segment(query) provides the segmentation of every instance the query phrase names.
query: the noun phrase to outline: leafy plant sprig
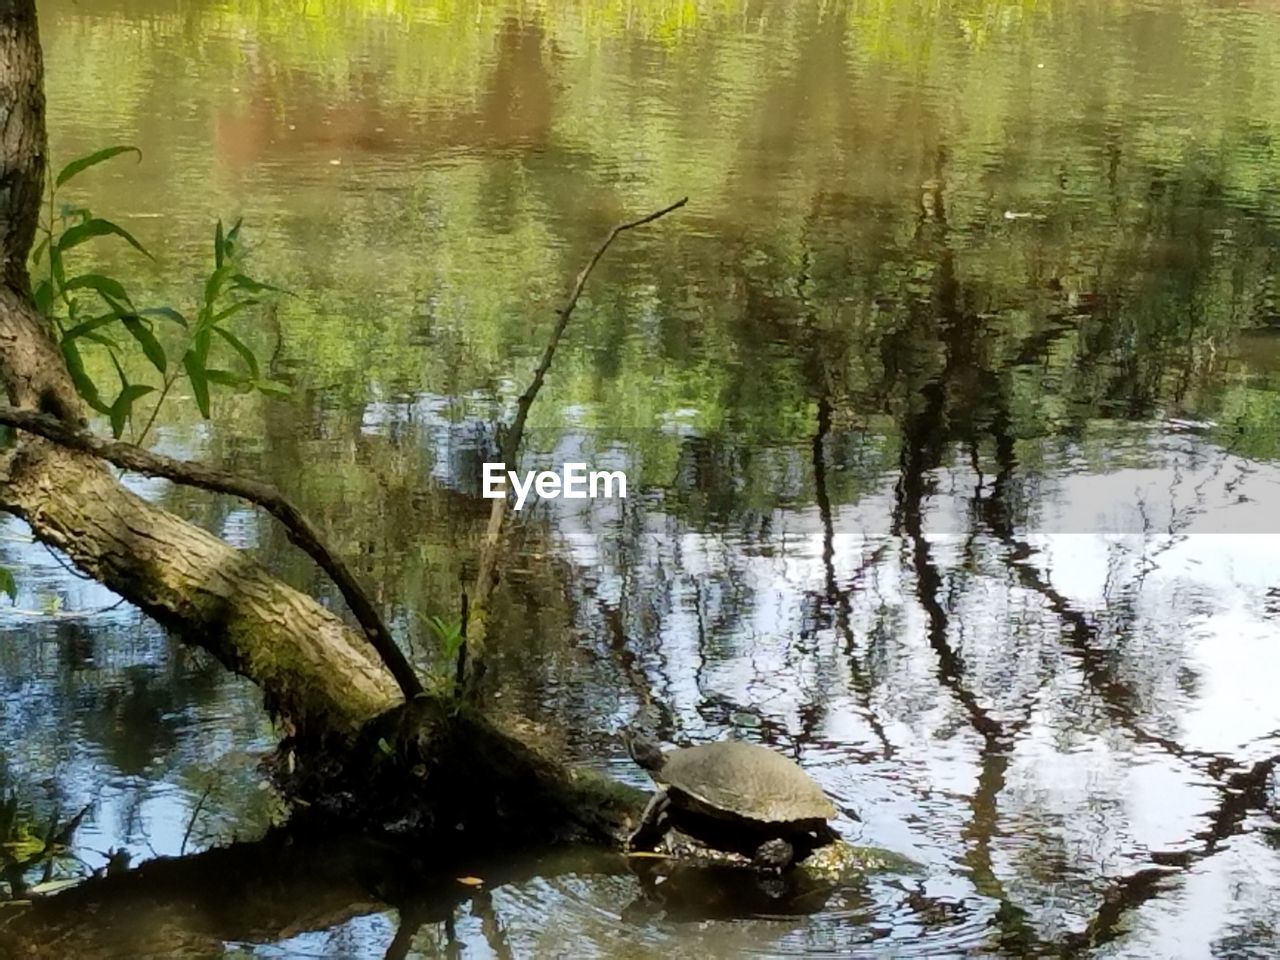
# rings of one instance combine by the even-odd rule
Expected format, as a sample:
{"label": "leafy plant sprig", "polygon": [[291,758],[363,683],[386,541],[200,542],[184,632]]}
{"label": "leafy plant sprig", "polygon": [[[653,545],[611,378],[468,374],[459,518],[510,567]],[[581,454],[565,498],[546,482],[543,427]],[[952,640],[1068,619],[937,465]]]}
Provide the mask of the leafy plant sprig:
{"label": "leafy plant sprig", "polygon": [[451,663],[456,659],[458,652],[465,641],[465,636],[462,631],[462,626],[459,620],[446,621],[441,616],[430,616],[427,621],[440,643],[442,652],[445,660]]}
{"label": "leafy plant sprig", "polygon": [[[211,418],[210,384],[230,387],[240,392],[287,393],[287,386],[263,377],[256,355],[229,326],[230,321],[249,308],[263,303],[260,294],[283,291],[247,276],[239,262],[241,220],[225,231],[219,219],[214,235],[214,267],[205,282],[194,321],[170,305],[138,309],[122,281],[99,271],[68,275],[66,254],[94,238],[117,237],[151,260],[151,254],[128,230],[109,220],[94,215],[87,207],[57,204],[58,189],[88,169],[126,153],[141,154],[134,146],[112,146],[73,160],[62,169],[50,184],[47,221],[40,226],[41,237],[32,254],[33,298],[38,309],[49,320],[78,393],[92,409],[108,417],[117,439],[132,422],[135,403],[144,397],[160,391],[147,421],[134,440],[142,443],[179,377],[186,376],[202,418]],[[107,351],[120,381],[120,390],[110,401],[86,370],[81,348],[89,342]],[[159,374],[161,385],[131,381],[121,360],[121,346],[113,336],[123,329]],[[172,363],[155,331],[160,320],[186,330],[187,336],[180,363]],[[211,350],[216,338],[233,352],[237,369],[211,365]]]}

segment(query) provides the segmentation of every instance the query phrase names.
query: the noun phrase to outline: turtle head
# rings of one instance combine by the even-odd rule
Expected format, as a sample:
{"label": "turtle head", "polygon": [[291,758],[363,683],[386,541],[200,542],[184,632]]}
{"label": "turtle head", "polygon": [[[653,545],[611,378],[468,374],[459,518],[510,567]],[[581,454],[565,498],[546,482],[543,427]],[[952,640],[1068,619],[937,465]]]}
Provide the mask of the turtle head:
{"label": "turtle head", "polygon": [[665,763],[665,755],[656,741],[631,729],[623,731],[623,740],[631,757],[639,766],[652,773],[659,771]]}

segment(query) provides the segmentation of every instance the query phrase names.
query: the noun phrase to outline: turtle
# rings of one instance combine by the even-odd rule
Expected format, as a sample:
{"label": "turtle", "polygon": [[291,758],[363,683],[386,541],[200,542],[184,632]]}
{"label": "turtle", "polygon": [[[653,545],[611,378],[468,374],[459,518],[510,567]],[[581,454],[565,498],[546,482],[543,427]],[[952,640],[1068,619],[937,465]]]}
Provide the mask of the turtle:
{"label": "turtle", "polygon": [[632,759],[649,773],[658,788],[628,844],[631,850],[654,850],[671,827],[713,849],[742,854],[760,868],[781,872],[807,857],[815,849],[840,839],[828,823],[838,812],[824,792],[796,763],[767,747],[744,741],[722,741],[664,751],[652,739],[627,731],[623,737]]}

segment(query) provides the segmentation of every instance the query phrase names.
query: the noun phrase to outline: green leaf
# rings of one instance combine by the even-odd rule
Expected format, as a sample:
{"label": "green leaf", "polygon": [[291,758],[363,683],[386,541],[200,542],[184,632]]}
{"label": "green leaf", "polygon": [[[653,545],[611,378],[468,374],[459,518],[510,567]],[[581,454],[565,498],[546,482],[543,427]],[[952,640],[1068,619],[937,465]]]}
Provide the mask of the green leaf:
{"label": "green leaf", "polygon": [[229,258],[234,252],[234,246],[237,242],[239,233],[243,222],[243,218],[237,218],[236,222],[227,233],[225,238],[227,254]]}
{"label": "green leaf", "polygon": [[62,220],[66,221],[74,219],[82,223],[92,218],[92,213],[87,207],[64,204],[61,208],[61,216]]}
{"label": "green leaf", "polygon": [[55,248],[64,252],[92,238],[111,235],[119,236],[147,257],[153,259],[151,255],[127,230],[112,222],[101,218],[94,218],[69,228],[61,234]]}
{"label": "green leaf", "polygon": [[32,265],[38,264],[42,257],[50,241],[50,236],[47,232],[41,240],[32,253],[31,258]]}
{"label": "green leaf", "polygon": [[268,380],[259,380],[254,385],[255,389],[264,394],[279,396],[287,396],[291,395],[291,389],[288,385],[278,381]]}
{"label": "green leaf", "polygon": [[214,318],[214,324],[219,323],[248,307],[258,305],[262,302],[258,299],[253,297],[240,300],[235,302],[217,314]]}
{"label": "green leaf", "polygon": [[202,367],[207,365],[208,354],[211,341],[211,333],[207,326],[198,330],[193,339],[192,351]]}
{"label": "green leaf", "polygon": [[102,298],[113,311],[116,316],[122,319],[126,317],[137,317],[136,311],[133,310],[131,305],[127,306],[117,302],[109,294],[100,292]]}
{"label": "green leaf", "polygon": [[154,387],[138,384],[132,384],[124,387],[111,406],[110,417],[113,435],[117,439],[121,436],[130,417],[133,403],[138,399],[154,391]]}
{"label": "green leaf", "polygon": [[216,300],[224,283],[233,276],[230,266],[218,266],[208,279],[205,290],[205,304],[210,307]]}
{"label": "green leaf", "polygon": [[192,347],[183,355],[183,364],[192,385],[194,395],[200,412],[204,419],[211,419],[210,402],[207,376],[202,360]]}
{"label": "green leaf", "polygon": [[223,265],[224,255],[224,245],[223,226],[220,218],[217,222],[215,234],[215,269],[221,269]]}
{"label": "green leaf", "polygon": [[72,161],[61,170],[55,179],[55,188],[60,187],[78,174],[91,167],[126,152],[136,153],[140,163],[142,158],[141,151],[135,147],[122,145],[105,148]]}
{"label": "green leaf", "polygon": [[243,274],[235,274],[232,278],[233,287],[246,290],[252,293],[257,293],[266,291],[280,293],[289,293],[285,289],[257,281]]}
{"label": "green leaf", "polygon": [[[124,429],[129,417],[129,409],[127,405],[122,405],[118,399],[111,407],[109,417],[113,438],[118,439],[122,436]],[[125,394],[122,392],[121,397]]]}
{"label": "green leaf", "polygon": [[52,275],[56,290],[60,294],[65,291],[66,284],[64,266],[60,248],[56,245],[50,248],[50,260]]}
{"label": "green leaf", "polygon": [[238,392],[245,393],[253,389],[253,382],[241,375],[225,370],[209,368],[204,371],[208,381],[221,385],[235,388]]}
{"label": "green leaf", "polygon": [[114,298],[128,304],[130,300],[124,287],[119,281],[101,274],[82,274],[69,279],[62,286],[63,293],[78,289],[91,289],[98,292],[114,307],[109,298]]}
{"label": "green leaf", "polygon": [[0,567],[0,590],[9,596],[11,602],[16,602],[17,590],[16,582],[12,573],[8,568]]}
{"label": "green leaf", "polygon": [[181,326],[186,328],[188,324],[186,319],[180,312],[173,308],[169,307],[156,307],[144,309],[138,313],[142,316],[156,316],[171,320]]}
{"label": "green leaf", "polygon": [[441,643],[442,649],[447,658],[453,658],[457,653],[465,639],[463,635],[460,621],[447,622],[439,616],[428,617],[428,623]]}
{"label": "green leaf", "polygon": [[122,387],[126,389],[130,386],[130,382],[126,373],[118,358],[115,349],[109,352],[110,358],[116,370],[121,383]]}
{"label": "green leaf", "polygon": [[[122,392],[122,396],[128,394],[130,403],[134,402],[144,396],[156,392],[156,387],[143,384],[132,384]],[[121,399],[118,396],[117,400]]]}
{"label": "green leaf", "polygon": [[118,348],[118,344],[107,335],[92,331],[81,334],[81,338],[101,345],[113,351]]}
{"label": "green leaf", "polygon": [[148,326],[136,316],[131,315],[122,317],[122,321],[127,330],[141,346],[146,357],[157,369],[163,375],[167,373],[167,359],[163,348]]}
{"label": "green leaf", "polygon": [[66,342],[81,337],[85,337],[96,330],[117,321],[120,317],[119,313],[112,312],[84,321],[69,329],[62,335],[62,341]]}
{"label": "green leaf", "polygon": [[33,298],[37,309],[40,314],[46,317],[50,315],[53,303],[53,290],[49,281],[46,279],[40,282],[36,287],[33,293]]}
{"label": "green leaf", "polygon": [[233,334],[224,328],[216,326],[212,329],[218,334],[238,353],[248,369],[250,378],[255,381],[259,378],[259,368],[257,359],[253,351]]}
{"label": "green leaf", "polygon": [[110,414],[110,409],[101,399],[95,384],[85,371],[82,358],[73,338],[64,337],[61,343],[61,349],[66,363],[77,391],[89,406],[102,414]]}

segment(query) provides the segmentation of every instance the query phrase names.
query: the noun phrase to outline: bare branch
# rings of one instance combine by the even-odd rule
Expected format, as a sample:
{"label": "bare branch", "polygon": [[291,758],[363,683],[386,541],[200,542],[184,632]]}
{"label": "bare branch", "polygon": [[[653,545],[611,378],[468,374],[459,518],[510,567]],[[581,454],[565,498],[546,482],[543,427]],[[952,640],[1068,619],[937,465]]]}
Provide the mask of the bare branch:
{"label": "bare branch", "polygon": [[569,300],[558,312],[559,318],[528,387],[518,400],[516,417],[503,445],[503,453],[508,463],[514,462],[522,437],[527,415],[542,385],[571,315],[576,306],[588,279],[595,267],[616,237],[623,232],[649,223],[684,206],[688,201],[688,197],[684,197],[668,206],[637,219],[616,225],[596,251],[592,258],[578,275]]}
{"label": "bare branch", "polygon": [[[689,201],[687,196],[663,208],[636,219],[615,225],[577,277],[569,299],[558,311],[558,319],[529,385],[517,401],[517,411],[511,427],[502,443],[502,455],[506,463],[513,465],[520,445],[529,411],[540,390],[571,316],[594,268],[619,234],[654,221],[684,206]],[[506,497],[494,500],[481,548],[471,609],[483,609],[494,586],[493,573],[508,505]],[[483,629],[473,632],[471,642],[464,641],[459,650],[458,673],[459,678],[469,673],[467,665],[468,646],[483,644]],[[466,616],[464,612],[462,629],[466,629]]]}
{"label": "bare branch", "polygon": [[181,843],[179,853],[179,857],[185,856],[186,847],[189,840],[197,819],[204,806],[210,794],[213,786],[211,782],[206,788],[191,813]]}

